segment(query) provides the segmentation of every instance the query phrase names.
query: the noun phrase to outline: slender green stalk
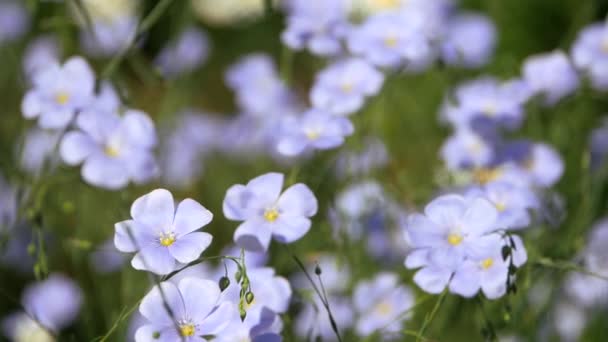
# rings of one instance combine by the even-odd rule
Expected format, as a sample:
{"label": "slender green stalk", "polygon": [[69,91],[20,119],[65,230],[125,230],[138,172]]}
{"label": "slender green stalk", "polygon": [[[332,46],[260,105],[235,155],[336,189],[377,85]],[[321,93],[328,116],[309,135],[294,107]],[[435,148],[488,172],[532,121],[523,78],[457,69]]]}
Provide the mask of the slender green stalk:
{"label": "slender green stalk", "polygon": [[422,325],[422,326],[418,332],[418,335],[416,341],[421,341],[421,336],[424,336],[424,334],[426,330],[434,318],[444,300],[447,293],[447,289],[445,289],[441,294],[438,299],[433,309],[432,309],[431,313],[426,316]]}
{"label": "slender green stalk", "polygon": [[550,259],[546,258],[542,258],[534,262],[535,265],[567,271],[574,271],[604,280],[608,281],[608,276],[596,273],[588,270],[572,262],[568,261],[554,261]]}

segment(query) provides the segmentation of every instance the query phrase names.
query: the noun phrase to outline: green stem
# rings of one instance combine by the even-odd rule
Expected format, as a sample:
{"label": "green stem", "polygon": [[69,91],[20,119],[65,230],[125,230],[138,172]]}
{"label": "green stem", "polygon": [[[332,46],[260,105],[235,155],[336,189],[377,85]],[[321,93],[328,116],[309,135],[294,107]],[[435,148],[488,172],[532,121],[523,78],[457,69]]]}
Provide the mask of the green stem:
{"label": "green stem", "polygon": [[434,318],[445,297],[447,293],[447,289],[445,289],[441,294],[438,299],[434,307],[431,312],[431,313],[426,316],[422,325],[422,326],[418,332],[418,335],[416,341],[420,341],[426,330]]}

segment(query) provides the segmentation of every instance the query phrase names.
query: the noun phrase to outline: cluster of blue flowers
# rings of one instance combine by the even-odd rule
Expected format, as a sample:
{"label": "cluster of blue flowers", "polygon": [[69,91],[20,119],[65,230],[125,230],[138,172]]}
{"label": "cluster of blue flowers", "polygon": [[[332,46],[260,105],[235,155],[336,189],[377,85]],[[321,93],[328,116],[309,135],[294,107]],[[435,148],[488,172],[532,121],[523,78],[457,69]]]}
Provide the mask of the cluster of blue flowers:
{"label": "cluster of blue flowers", "polygon": [[[338,252],[359,246],[377,267],[401,265],[414,270],[413,283],[429,294],[450,293],[469,298],[482,294],[491,301],[517,291],[518,270],[529,260],[523,230],[546,222],[548,199],[566,169],[558,151],[547,143],[520,137],[530,107],[551,108],[578,92],[587,79],[595,90],[608,90],[608,32],[604,23],[592,24],[580,33],[570,52],[556,51],[530,56],[522,64],[520,77],[506,80],[484,75],[451,88],[440,105],[440,121],[452,130],[439,151],[449,181],[419,214],[405,208],[371,174],[391,160],[380,137],[363,136],[364,150],[356,152],[343,148],[335,153],[334,175],[354,182],[332,196],[332,205],[324,209],[316,187],[296,181],[300,164],[313,155],[343,146],[356,129],[353,117],[362,116],[367,104],[380,93],[387,78],[398,73],[420,73],[435,65],[468,69],[484,66],[493,54],[497,33],[490,19],[478,13],[461,11],[449,0],[366,1],[327,1],[289,0],[283,6],[287,24],[280,37],[288,57],[295,51],[305,50],[324,63],[303,95],[289,83],[287,65],[276,66],[270,55],[255,53],[240,57],[224,74],[225,85],[233,92],[238,114],[230,116],[185,109],[177,115],[177,123],[157,129],[156,118],[129,106],[124,93],[103,73],[97,74],[84,57],[74,56],[60,63],[62,47],[56,36],[37,36],[26,49],[23,66],[27,87],[21,102],[21,116],[37,124],[24,135],[19,166],[39,181],[62,165],[79,166],[82,179],[91,186],[114,191],[152,183],[155,189],[137,198],[115,225],[113,235],[91,253],[92,268],[100,274],[123,269],[128,258],[133,269],[146,272],[154,284],[138,303],[128,338],[135,341],[236,341],[281,342],[285,316],[295,302],[301,308],[290,322],[299,338],[339,342],[348,330],[360,338],[398,339],[417,304],[415,292],[397,273],[381,270],[361,278]],[[25,288],[20,302],[22,309],[4,319],[4,333],[13,341],[52,341],[76,320],[86,296],[81,288],[64,274],[44,270],[45,265],[23,258],[19,266],[37,270],[38,281]],[[294,166],[290,175],[272,171],[227,187],[220,211],[233,226],[232,241],[219,256],[208,256],[215,236],[202,230],[213,222],[214,214],[192,197],[177,201],[167,188],[187,189],[200,178],[207,158],[217,153],[241,161],[265,155],[280,165]],[[92,58],[117,58],[137,46],[143,38],[137,6],[128,1],[90,1],[65,2],[79,26],[82,51]],[[596,224],[580,257],[589,274],[569,273],[560,291],[565,295],[555,311],[556,321],[574,321],[556,328],[567,340],[579,337],[587,312],[573,309],[574,302],[589,310],[608,299],[608,278],[608,256],[603,247],[608,240],[608,220]],[[8,264],[44,244],[48,237],[36,230],[39,246],[30,245],[33,226],[42,225],[34,186],[24,195],[0,178],[0,225],[14,230],[0,261]],[[195,72],[210,57],[211,42],[204,31],[188,25],[151,60],[159,77],[172,83]],[[0,45],[23,36],[29,24],[26,10],[18,2],[0,0]],[[307,256],[303,262],[287,246],[305,237],[323,219],[328,220],[327,240],[338,246],[335,252]],[[287,280],[266,262],[279,243],[301,269]],[[599,168],[608,155],[608,125],[596,129],[591,138],[592,165]]]}

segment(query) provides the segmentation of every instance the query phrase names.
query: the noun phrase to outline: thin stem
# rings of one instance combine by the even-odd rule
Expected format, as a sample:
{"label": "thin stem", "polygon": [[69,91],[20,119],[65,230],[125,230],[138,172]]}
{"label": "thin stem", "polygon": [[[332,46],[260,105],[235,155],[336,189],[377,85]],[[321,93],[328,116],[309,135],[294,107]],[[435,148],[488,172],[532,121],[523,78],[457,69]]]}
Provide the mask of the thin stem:
{"label": "thin stem", "polygon": [[423,324],[418,333],[417,339],[416,340],[417,342],[421,340],[420,338],[422,335],[423,337],[426,330],[434,318],[445,297],[447,293],[447,289],[445,289],[441,294],[438,299],[435,305],[430,314],[425,317]]}
{"label": "thin stem", "polygon": [[[296,255],[292,253],[286,245],[284,245],[285,248],[295,262],[305,275],[306,277],[313,287],[314,290],[320,299],[322,303],[325,308],[329,318],[331,326],[339,342],[343,342],[338,328],[330,308],[326,295],[323,287],[323,292],[321,291],[312,278],[301,261]],[[323,286],[322,281],[320,286]],[[319,277],[320,280],[320,274]]]}
{"label": "thin stem", "polygon": [[137,301],[127,310],[126,306],[123,310],[122,310],[117,319],[112,326],[106,333],[106,334],[98,338],[99,342],[104,342],[108,340],[108,339],[118,327],[126,318],[130,316],[133,311],[135,311],[139,305],[141,301],[141,299]]}
{"label": "thin stem", "polygon": [[590,271],[572,262],[568,261],[554,261],[550,259],[546,258],[542,258],[534,262],[535,265],[538,265],[551,268],[567,271],[574,271],[590,276],[598,278],[603,280],[608,281],[608,276],[607,276]]}
{"label": "thin stem", "polygon": [[156,5],[140,23],[135,34],[126,48],[120,53],[115,56],[107,65],[101,73],[101,79],[106,79],[112,76],[116,69],[130,52],[135,44],[160,18],[169,6],[173,0],[160,0]]}

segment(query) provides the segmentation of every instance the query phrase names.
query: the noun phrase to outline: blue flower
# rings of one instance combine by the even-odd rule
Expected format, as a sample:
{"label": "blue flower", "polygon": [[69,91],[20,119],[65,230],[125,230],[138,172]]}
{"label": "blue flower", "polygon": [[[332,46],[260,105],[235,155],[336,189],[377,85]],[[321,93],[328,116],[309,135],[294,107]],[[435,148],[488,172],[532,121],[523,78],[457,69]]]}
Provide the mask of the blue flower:
{"label": "blue flower", "polygon": [[408,287],[399,284],[397,275],[391,273],[383,272],[375,276],[372,280],[360,282],[355,288],[353,296],[354,306],[359,316],[355,326],[358,336],[368,336],[372,334],[377,330],[381,329],[385,332],[392,333],[399,332],[402,328],[402,323],[407,317],[402,314],[410,309],[414,303],[414,296],[412,292]]}
{"label": "blue flower", "polygon": [[[139,308],[140,313],[148,320],[149,324],[144,325],[137,330],[135,336],[136,342],[147,342],[208,341],[200,336],[209,335],[216,335],[220,333],[227,327],[234,312],[234,308],[228,303],[220,303],[221,293],[216,281],[193,278],[185,278],[176,285],[170,282],[163,282],[153,288],[143,299]],[[169,314],[166,306],[171,310],[173,317]]]}
{"label": "blue flower", "polygon": [[579,84],[578,74],[565,54],[561,51],[531,56],[526,59],[522,68],[523,76],[525,81],[528,85],[533,93],[543,95],[544,105],[553,105],[563,97],[572,93],[578,88]]}
{"label": "blue flower", "polygon": [[447,21],[446,34],[443,39],[441,47],[442,59],[449,65],[455,65],[470,68],[477,68],[487,64],[493,52],[496,41],[496,29],[493,23],[488,17],[479,14],[466,12],[455,15]]}
{"label": "blue flower", "polygon": [[69,165],[83,164],[81,172],[84,180],[93,185],[109,189],[120,189],[127,185],[131,180],[137,183],[145,183],[157,175],[157,166],[152,150],[156,146],[157,138],[153,122],[145,113],[135,110],[127,110],[121,118],[116,112],[93,111],[82,112],[77,118],[76,125],[79,130],[68,132],[61,141],[60,152],[62,159]]}
{"label": "blue flower", "polygon": [[22,101],[21,108],[24,117],[29,119],[38,118],[39,127],[47,129],[61,129],[66,127],[74,117],[77,111],[82,110],[92,99],[94,94],[95,76],[92,70],[85,60],[79,57],[71,57],[64,65],[54,64],[49,65],[32,76],[33,88],[27,92]]}
{"label": "blue flower", "polygon": [[338,0],[323,2],[319,2],[303,0],[293,0],[288,3],[287,27],[280,37],[283,43],[293,49],[298,50],[305,48],[315,54],[324,56],[337,54],[342,51],[341,39],[344,38],[349,28],[349,24],[347,20],[347,9],[348,5],[347,1],[342,0]]}
{"label": "blue flower", "polygon": [[577,69],[583,71],[586,76],[590,78],[591,84],[595,89],[602,90],[608,89],[608,31],[604,22],[592,24],[584,28],[579,34],[572,46],[571,52],[573,63]]}
{"label": "blue flower", "polygon": [[202,64],[208,56],[210,47],[209,40],[204,32],[193,27],[185,30],[176,40],[165,47],[160,53],[156,59],[156,64],[161,70],[164,75],[171,78],[194,70]]}
{"label": "blue flower", "polygon": [[379,92],[384,80],[384,75],[363,59],[355,58],[349,58],[332,64],[318,74],[310,93],[310,98],[313,106],[327,111],[333,114],[344,115],[349,115],[359,110],[363,105],[366,97],[375,95]]}
{"label": "blue flower", "polygon": [[115,231],[114,242],[118,250],[129,253],[138,252],[132,260],[132,265],[135,269],[151,271],[157,274],[167,274],[174,270],[178,263],[187,263],[197,259],[204,250],[210,245],[212,238],[211,234],[196,231],[201,227],[207,225],[214,215],[193,199],[183,199],[175,209],[173,196],[169,191],[162,189],[157,189],[137,199],[131,207],[131,213],[132,219],[120,222],[115,225]]}
{"label": "blue flower", "polygon": [[407,67],[408,69],[419,70],[430,64],[434,58],[434,53],[424,29],[424,18],[416,12],[406,12],[384,12],[371,16],[361,25],[352,29],[347,40],[349,49],[352,53],[363,57],[373,64],[382,67]]}
{"label": "blue flower", "polygon": [[299,239],[307,233],[311,225],[310,217],[317,213],[317,201],[311,190],[305,185],[301,183],[294,184],[281,193],[284,175],[277,173],[268,173],[253,179],[246,185],[235,185],[229,188],[224,199],[223,208],[224,215],[231,220],[244,221],[235,231],[234,240],[240,247],[253,251],[267,251],[272,236],[280,243],[290,243]]}
{"label": "blue flower", "polygon": [[298,117],[288,117],[283,120],[277,143],[277,149],[279,153],[288,156],[294,156],[299,155],[308,150],[313,149],[324,150],[334,148],[343,144],[346,136],[351,135],[354,131],[353,125],[347,118],[333,115],[318,109],[310,109],[302,114]]}

